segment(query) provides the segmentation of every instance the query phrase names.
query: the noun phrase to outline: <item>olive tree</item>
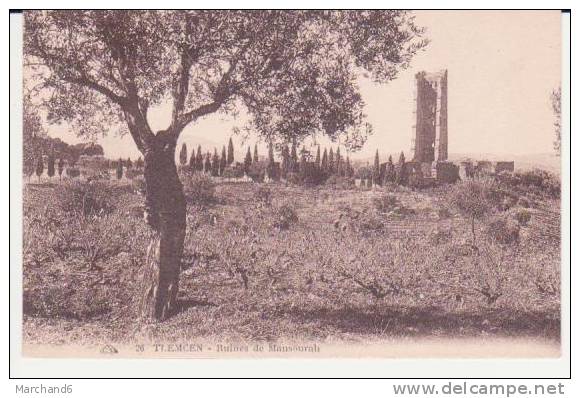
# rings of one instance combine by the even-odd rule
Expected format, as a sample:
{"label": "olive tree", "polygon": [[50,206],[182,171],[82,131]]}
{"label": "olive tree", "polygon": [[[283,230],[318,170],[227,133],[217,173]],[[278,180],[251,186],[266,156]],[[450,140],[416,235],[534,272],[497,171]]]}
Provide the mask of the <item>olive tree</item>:
{"label": "olive tree", "polygon": [[[39,90],[50,90],[50,95],[45,95],[49,123],[67,122],[82,134],[102,134],[114,125],[129,133],[144,158],[144,175],[146,183],[146,219],[154,234],[145,262],[141,314],[148,318],[165,319],[175,309],[186,224],[186,202],[175,164],[175,152],[177,140],[186,127],[207,115],[217,112],[244,112],[249,116],[247,128],[262,135],[267,141],[292,142],[320,132],[353,148],[360,147],[370,132],[363,110],[364,105],[356,80],[363,72],[379,83],[395,78],[399,70],[407,67],[414,54],[426,44],[422,29],[415,25],[412,15],[404,11],[135,11],[30,11],[25,13],[24,53],[28,77],[38,83]],[[152,130],[149,110],[163,104],[171,107],[171,118],[166,127],[158,131]]]}

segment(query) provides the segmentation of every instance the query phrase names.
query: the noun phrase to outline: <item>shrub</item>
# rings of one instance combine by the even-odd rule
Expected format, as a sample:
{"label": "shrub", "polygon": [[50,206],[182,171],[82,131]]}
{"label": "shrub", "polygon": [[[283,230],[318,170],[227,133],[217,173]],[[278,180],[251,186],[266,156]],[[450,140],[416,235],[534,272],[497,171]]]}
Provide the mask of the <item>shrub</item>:
{"label": "shrub", "polygon": [[128,168],[125,172],[125,174],[126,178],[131,179],[137,178],[138,177],[143,176],[143,171],[139,169],[133,168]]}
{"label": "shrub", "polygon": [[453,185],[448,194],[448,201],[453,205],[465,216],[469,218],[471,222],[471,226],[473,245],[476,245],[475,220],[483,217],[490,211],[493,204],[494,185],[489,180],[467,180]]}
{"label": "shrub", "polygon": [[517,203],[520,206],[524,208],[529,208],[530,206],[530,202],[525,198],[520,198]]}
{"label": "shrub", "polygon": [[364,234],[369,233],[382,231],[385,229],[385,225],[384,218],[378,214],[371,212],[366,212],[360,214],[356,216],[355,228]]}
{"label": "shrub", "polygon": [[383,194],[382,196],[376,197],[372,199],[373,204],[376,210],[382,213],[386,213],[400,207],[401,205],[399,199],[395,195],[387,194]]}
{"label": "shrub", "polygon": [[75,178],[80,176],[80,171],[78,168],[74,168],[70,167],[66,169],[66,175],[72,178]]}
{"label": "shrub", "polygon": [[497,179],[502,185],[514,188],[521,192],[533,192],[537,194],[545,195],[554,198],[560,198],[561,186],[560,178],[554,174],[540,169],[535,169],[526,171],[513,173],[502,173],[496,177]]}
{"label": "shrub", "polygon": [[294,208],[289,204],[283,204],[276,208],[274,212],[274,221],[273,226],[281,230],[286,230],[290,228],[290,226],[298,221],[298,217],[296,212]]}
{"label": "shrub", "polygon": [[519,234],[520,230],[519,225],[514,222],[503,217],[493,218],[489,224],[487,228],[487,232],[490,237],[494,240],[499,243],[506,244],[511,244],[519,242]]}
{"label": "shrub", "polygon": [[443,220],[451,218],[452,215],[450,210],[446,207],[441,207],[437,209],[437,215],[439,219],[439,220]]}
{"label": "shrub", "polygon": [[215,201],[215,185],[209,176],[203,173],[195,172],[183,179],[184,193],[189,204],[207,205]]}
{"label": "shrub", "polygon": [[432,245],[437,245],[450,242],[451,242],[453,234],[452,230],[450,229],[445,229],[437,228],[430,233],[429,239]]}
{"label": "shrub", "polygon": [[266,187],[262,186],[261,186],[255,191],[254,196],[256,200],[259,204],[267,205],[267,206],[271,205],[272,197],[272,193],[270,189]]}
{"label": "shrub", "polygon": [[349,189],[353,188],[355,184],[354,179],[355,178],[346,177],[342,176],[332,175],[330,176],[329,176],[325,183],[325,185],[329,186],[336,189]]}
{"label": "shrub", "polygon": [[133,178],[131,183],[134,191],[139,194],[144,195],[146,194],[146,186],[144,177],[142,175],[134,178]]}
{"label": "shrub", "polygon": [[298,185],[302,183],[302,181],[300,177],[300,174],[295,172],[288,172],[286,175],[286,179],[288,183]]}
{"label": "shrub", "polygon": [[524,209],[519,209],[515,214],[515,218],[518,222],[520,226],[526,226],[529,222],[531,218],[531,214],[528,210]]}
{"label": "shrub", "polygon": [[57,203],[64,212],[78,214],[85,216],[101,215],[110,213],[115,209],[114,200],[119,191],[115,189],[109,184],[101,181],[80,181],[72,181],[62,184],[56,188]]}

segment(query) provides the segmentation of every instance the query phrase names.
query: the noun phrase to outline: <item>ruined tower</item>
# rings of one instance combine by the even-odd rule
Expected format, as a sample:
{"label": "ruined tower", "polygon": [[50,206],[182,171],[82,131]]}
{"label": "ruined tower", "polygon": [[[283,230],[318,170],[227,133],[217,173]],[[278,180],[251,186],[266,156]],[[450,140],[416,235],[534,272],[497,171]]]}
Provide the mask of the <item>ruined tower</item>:
{"label": "ruined tower", "polygon": [[435,73],[418,72],[416,75],[414,99],[415,103],[414,112],[414,137],[412,145],[413,161],[420,163],[447,161],[448,152],[447,107],[447,70],[443,70]]}

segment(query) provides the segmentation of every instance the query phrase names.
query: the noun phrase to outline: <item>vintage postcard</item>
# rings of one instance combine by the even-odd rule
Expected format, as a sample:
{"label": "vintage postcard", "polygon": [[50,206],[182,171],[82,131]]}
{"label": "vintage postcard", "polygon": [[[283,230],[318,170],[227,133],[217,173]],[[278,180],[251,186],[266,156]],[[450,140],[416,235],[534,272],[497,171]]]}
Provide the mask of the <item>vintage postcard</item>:
{"label": "vintage postcard", "polygon": [[557,359],[562,355],[562,307],[567,305],[561,274],[570,267],[561,258],[561,162],[562,52],[562,15],[561,11],[244,10],[199,11],[39,10],[22,13],[22,273],[22,356],[29,358],[537,358]]}

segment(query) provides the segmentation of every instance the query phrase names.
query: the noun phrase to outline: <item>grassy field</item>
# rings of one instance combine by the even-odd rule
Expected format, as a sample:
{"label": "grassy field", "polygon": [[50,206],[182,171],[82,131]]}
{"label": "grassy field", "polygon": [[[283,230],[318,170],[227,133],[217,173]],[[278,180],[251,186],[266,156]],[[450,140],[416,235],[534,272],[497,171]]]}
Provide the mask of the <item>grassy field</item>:
{"label": "grassy field", "polygon": [[[74,344],[152,340],[218,339],[228,341],[312,340],[326,342],[363,342],[391,339],[463,337],[532,338],[558,342],[560,333],[560,267],[559,200],[542,197],[524,197],[508,209],[497,210],[476,224],[477,250],[471,244],[471,224],[447,204],[445,188],[414,191],[404,188],[366,190],[323,187],[308,188],[278,184],[217,184],[205,204],[189,204],[184,258],[179,297],[181,310],[164,323],[146,324],[137,319],[141,265],[149,239],[142,217],[143,198],[133,185],[111,182],[102,194],[107,205],[102,212],[85,217],[70,212],[63,184],[27,184],[24,191],[24,268],[23,283],[24,341],[28,343]],[[512,241],[497,239],[497,217],[511,221],[519,235]],[[525,208],[530,220],[518,216]]]}

